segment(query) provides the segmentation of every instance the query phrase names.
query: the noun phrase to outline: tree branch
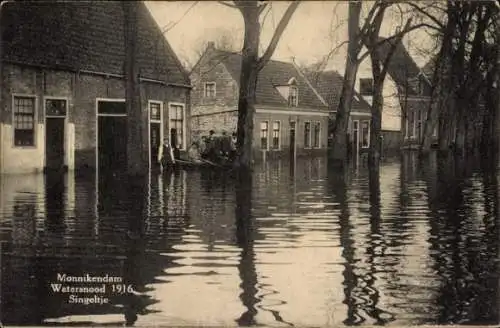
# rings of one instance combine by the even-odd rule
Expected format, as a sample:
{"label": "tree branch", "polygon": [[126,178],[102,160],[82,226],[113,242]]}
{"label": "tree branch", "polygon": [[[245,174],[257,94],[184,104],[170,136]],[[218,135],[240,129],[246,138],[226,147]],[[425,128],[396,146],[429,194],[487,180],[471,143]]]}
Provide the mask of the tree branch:
{"label": "tree branch", "polygon": [[220,4],[228,7],[234,9],[238,9],[238,7],[236,5],[228,3],[224,1],[216,1]]}
{"label": "tree branch", "polygon": [[380,46],[385,43],[401,37],[401,38],[406,34],[416,29],[423,27],[436,28],[431,26],[426,23],[422,23],[411,26],[407,29],[393,35],[378,42],[374,45],[372,50],[367,50],[363,55],[359,57],[358,62],[362,62],[370,53],[371,51],[376,49]]}
{"label": "tree branch", "polygon": [[[394,54],[398,44],[400,42],[404,36],[402,33],[399,37],[395,38],[396,43],[395,41],[392,45],[388,53],[386,59],[385,57],[381,74],[384,78],[386,74],[389,66],[389,63],[393,55]],[[404,29],[403,27],[403,31],[407,31],[411,24],[412,20],[412,18],[410,18],[406,23]]]}
{"label": "tree branch", "polygon": [[[438,27],[438,29],[444,29],[445,27],[443,23],[437,18],[429,13],[423,8],[419,6],[415,3],[411,1],[408,1],[405,3],[422,14],[433,21]],[[436,29],[436,27],[433,28]]]}
{"label": "tree branch", "polygon": [[259,6],[259,15],[263,12],[268,5],[268,3],[266,2],[262,4]]}
{"label": "tree branch", "polygon": [[293,14],[297,8],[301,1],[293,1],[289,6],[280,21],[276,29],[268,47],[262,56],[258,61],[257,65],[257,69],[260,70],[265,66],[270,59],[275,50],[280,39],[285,29]]}

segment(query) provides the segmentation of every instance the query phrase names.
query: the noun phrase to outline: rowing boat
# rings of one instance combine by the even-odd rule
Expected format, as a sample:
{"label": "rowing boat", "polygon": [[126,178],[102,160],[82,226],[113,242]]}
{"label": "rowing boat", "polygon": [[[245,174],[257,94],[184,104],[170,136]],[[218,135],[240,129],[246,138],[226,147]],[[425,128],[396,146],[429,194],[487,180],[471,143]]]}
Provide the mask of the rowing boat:
{"label": "rowing boat", "polygon": [[175,161],[175,163],[174,168],[187,169],[233,169],[233,163],[229,163],[231,162],[221,164],[212,162],[204,159],[198,162],[189,161],[183,160],[179,160],[179,159]]}

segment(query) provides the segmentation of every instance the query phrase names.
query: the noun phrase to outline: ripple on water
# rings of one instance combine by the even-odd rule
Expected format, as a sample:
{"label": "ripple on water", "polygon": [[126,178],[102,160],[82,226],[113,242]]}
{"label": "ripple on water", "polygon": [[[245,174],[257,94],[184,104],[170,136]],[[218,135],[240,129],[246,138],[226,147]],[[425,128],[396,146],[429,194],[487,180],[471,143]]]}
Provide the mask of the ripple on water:
{"label": "ripple on water", "polygon": [[46,299],[45,319],[54,323],[83,321],[75,315],[86,312],[89,319],[83,324],[125,322],[124,309],[140,314],[135,324],[150,325],[159,320],[170,325],[217,325],[254,324],[272,326],[336,326],[344,324],[375,324],[408,325],[461,323],[481,324],[498,322],[498,240],[493,232],[497,230],[498,185],[480,172],[470,177],[457,172],[437,179],[435,167],[421,170],[411,158],[381,164],[379,182],[380,197],[371,197],[367,168],[360,167],[341,176],[336,172],[328,172],[324,160],[298,159],[296,169],[291,171],[288,163],[279,160],[265,169],[256,167],[249,209],[236,201],[236,182],[220,173],[181,171],[166,177],[152,176],[148,185],[127,188],[128,181],[117,179],[96,185],[94,179],[76,179],[70,174],[62,176],[64,187],[50,188],[52,178],[36,175],[3,180],[0,186],[0,236],[3,241],[3,276],[9,276],[1,298],[16,300],[15,305],[1,309],[12,325],[24,323],[25,315],[39,309],[37,281],[47,280],[58,271],[101,274],[107,272],[122,276],[144,292],[132,300],[117,300],[117,306],[92,309],[72,307]]}

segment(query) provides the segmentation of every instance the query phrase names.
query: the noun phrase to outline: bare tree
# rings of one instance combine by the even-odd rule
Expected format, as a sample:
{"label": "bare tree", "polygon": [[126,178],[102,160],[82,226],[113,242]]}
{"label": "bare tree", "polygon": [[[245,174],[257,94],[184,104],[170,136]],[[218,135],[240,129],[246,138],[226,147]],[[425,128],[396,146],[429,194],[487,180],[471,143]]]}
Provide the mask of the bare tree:
{"label": "bare tree", "polygon": [[300,3],[299,1],[295,1],[290,4],[281,19],[266,50],[259,57],[259,49],[261,29],[259,18],[269,3],[258,1],[252,1],[236,0],[231,3],[220,1],[219,3],[239,10],[243,16],[245,32],[242,53],[242,59],[239,89],[237,138],[238,163],[242,169],[250,169],[252,161],[252,149],[253,121],[255,109],[256,95],[256,87],[259,72],[268,62],[272,56],[283,33],[290,20]]}
{"label": "bare tree", "polygon": [[441,41],[441,49],[437,59],[433,82],[433,90],[421,147],[421,154],[427,154],[430,150],[432,134],[436,126],[438,127],[438,142],[440,151],[445,152],[453,150],[461,154],[476,150],[478,145],[488,143],[485,139],[491,139],[492,130],[490,122],[486,119],[487,115],[492,115],[490,106],[486,110],[479,105],[487,100],[483,90],[491,90],[494,80],[492,70],[496,68],[493,52],[494,47],[495,19],[499,14],[498,8],[493,1],[474,2],[470,1],[457,2],[453,1],[447,1],[445,14],[446,24],[442,26]]}
{"label": "bare tree", "polygon": [[[360,29],[360,18],[362,3],[357,1],[349,2],[348,35],[348,51],[342,91],[333,129],[333,143],[329,158],[334,162],[342,162],[346,159],[347,145],[347,136],[348,124],[357,73],[360,63],[369,55],[372,61],[372,72],[374,76],[374,99],[372,107],[371,137],[371,158],[376,160],[379,156],[380,147],[381,113],[383,105],[382,89],[390,60],[398,44],[405,35],[411,31],[429,25],[423,22],[412,25],[411,19],[407,21],[404,27],[390,37],[380,39],[379,34],[386,9],[397,3],[378,0],[373,3],[370,8]],[[390,50],[384,58],[377,52],[382,45],[389,46]],[[361,54],[363,45],[368,49]]]}

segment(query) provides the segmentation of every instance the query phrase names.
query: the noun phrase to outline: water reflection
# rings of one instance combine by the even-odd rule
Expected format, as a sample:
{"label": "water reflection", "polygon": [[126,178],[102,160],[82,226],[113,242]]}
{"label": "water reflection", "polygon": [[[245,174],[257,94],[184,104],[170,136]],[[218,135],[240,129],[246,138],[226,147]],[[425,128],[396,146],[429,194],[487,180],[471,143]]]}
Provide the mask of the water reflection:
{"label": "water reflection", "polygon": [[[255,167],[251,175],[228,175],[223,172],[196,170],[149,174],[146,178],[134,179],[111,175],[82,178],[67,174],[0,177],[0,210],[2,246],[2,323],[14,325],[67,324],[78,322],[83,325],[224,325],[314,326],[375,324],[382,325],[445,324],[453,323],[490,324],[498,322],[498,174],[455,159],[428,158],[423,162],[410,153],[401,158],[382,163],[378,172],[370,174],[365,167],[328,168],[324,158],[298,159],[292,164],[283,160],[270,161]],[[68,296],[52,292],[50,284],[62,272],[75,276],[84,274],[117,276],[134,289],[132,293],[119,294],[108,291],[109,305],[69,304]]]}

